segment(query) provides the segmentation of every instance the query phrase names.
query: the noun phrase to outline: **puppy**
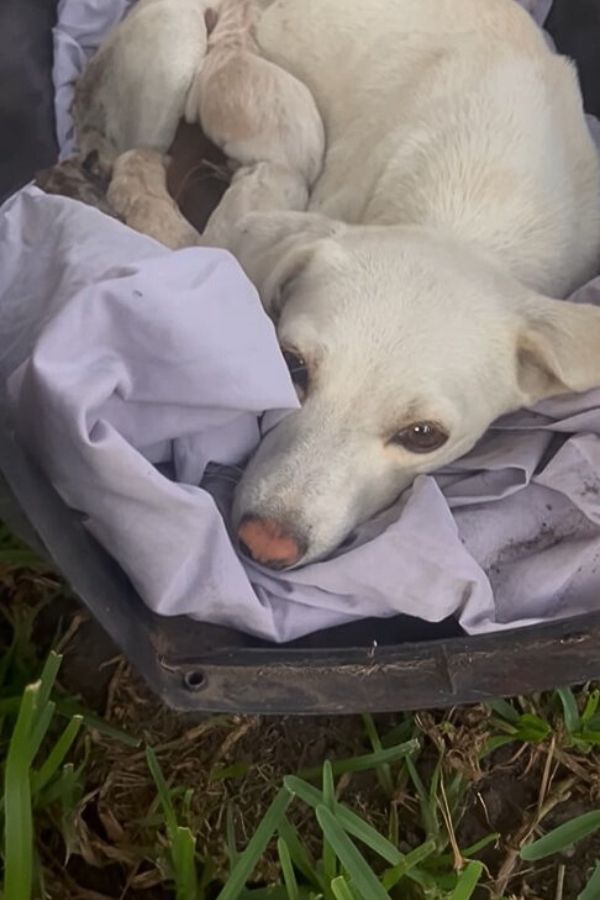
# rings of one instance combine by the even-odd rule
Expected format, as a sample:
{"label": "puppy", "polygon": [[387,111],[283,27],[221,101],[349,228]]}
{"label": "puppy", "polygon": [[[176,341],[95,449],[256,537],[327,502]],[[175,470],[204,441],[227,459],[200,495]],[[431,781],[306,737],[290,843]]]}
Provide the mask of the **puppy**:
{"label": "puppy", "polygon": [[207,32],[205,20],[206,0],[139,0],[123,21],[114,28],[88,64],[76,86],[73,113],[79,150],[85,158],[92,150],[97,150],[103,163],[109,168],[115,156],[131,148],[151,147],[164,154],[173,141],[178,123],[183,114],[186,95],[206,52]]}
{"label": "puppy", "polygon": [[187,96],[185,115],[188,122],[200,122],[204,133],[236,164],[243,167],[261,165],[264,181],[267,164],[281,185],[287,182],[288,202],[300,210],[306,206],[310,189],[318,177],[322,166],[325,144],[323,123],[311,93],[304,84],[284,70],[259,56],[251,32],[254,16],[254,0],[223,0],[217,14],[212,9],[206,14],[209,30],[207,55]]}

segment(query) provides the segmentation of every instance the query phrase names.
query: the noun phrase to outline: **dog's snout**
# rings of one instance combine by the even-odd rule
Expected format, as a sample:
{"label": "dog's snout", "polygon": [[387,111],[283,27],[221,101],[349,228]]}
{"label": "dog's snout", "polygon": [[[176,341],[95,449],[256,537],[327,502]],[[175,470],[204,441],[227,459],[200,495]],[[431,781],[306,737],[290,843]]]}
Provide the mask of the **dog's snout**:
{"label": "dog's snout", "polygon": [[242,520],[238,529],[238,539],[241,552],[252,560],[273,569],[283,569],[296,565],[306,552],[307,543],[288,528],[275,520],[247,514]]}

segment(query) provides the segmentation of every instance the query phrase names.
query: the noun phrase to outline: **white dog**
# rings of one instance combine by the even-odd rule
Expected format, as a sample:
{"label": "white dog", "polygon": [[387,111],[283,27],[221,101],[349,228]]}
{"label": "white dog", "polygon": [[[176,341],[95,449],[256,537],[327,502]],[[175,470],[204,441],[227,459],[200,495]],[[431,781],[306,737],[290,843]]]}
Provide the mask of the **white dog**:
{"label": "white dog", "polygon": [[277,0],[261,15],[256,36],[264,56],[309,86],[325,123],[328,144],[323,168],[306,212],[264,211],[267,204],[257,197],[257,211],[231,221],[221,234],[259,288],[265,307],[277,322],[279,338],[304,403],[266,435],[247,469],[236,494],[234,517],[242,549],[254,559],[275,569],[321,559],[344,541],[354,527],[393,501],[418,474],[438,469],[471,449],[496,417],[550,396],[600,385],[600,308],[557,301],[596,273],[600,256],[600,176],[597,156],[585,124],[576,74],[570,62],[553,54],[527,14],[512,0],[374,0],[356,4],[341,0]]}

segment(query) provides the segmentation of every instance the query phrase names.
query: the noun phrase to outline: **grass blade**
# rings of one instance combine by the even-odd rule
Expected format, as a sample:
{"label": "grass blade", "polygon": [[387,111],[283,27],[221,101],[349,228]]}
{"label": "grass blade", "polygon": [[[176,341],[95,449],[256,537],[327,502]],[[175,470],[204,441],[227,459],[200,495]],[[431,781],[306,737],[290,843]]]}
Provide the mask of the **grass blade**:
{"label": "grass blade", "polygon": [[442,772],[441,768],[442,764],[441,756],[436,763],[430,778],[429,795],[429,802],[430,808],[434,809],[437,804],[437,799],[440,788],[441,776]]}
{"label": "grass blade", "polygon": [[346,880],[343,876],[339,876],[331,882],[331,889],[334,896],[335,900],[355,900],[355,896],[351,890]]}
{"label": "grass blade", "polygon": [[38,682],[25,688],[19,712],[11,738],[8,750],[5,769],[4,790],[5,831],[4,836],[4,900],[30,900],[32,888],[33,856],[33,832],[30,783],[29,777],[30,741],[41,684]]}
{"label": "grass blade", "polygon": [[522,848],[520,852],[521,859],[528,861],[538,861],[563,850],[571,846],[596,831],[600,830],[600,811],[594,811],[582,815],[558,827],[539,839]]}
{"label": "grass blade", "polygon": [[450,900],[470,900],[481,878],[484,868],[482,863],[478,862],[470,862],[460,875],[456,887],[450,896]]}
{"label": "grass blade", "polygon": [[437,840],[439,836],[440,828],[437,813],[437,804],[434,800],[432,804],[428,794],[412,759],[408,756],[405,763],[411,779],[419,797],[422,817],[428,837]]}
{"label": "grass blade", "polygon": [[577,900],[596,900],[600,895],[600,864],[598,864],[595,869],[590,879],[583,890],[578,896]]}
{"label": "grass blade", "polygon": [[283,780],[285,786],[290,792],[295,794],[298,798],[311,807],[316,809],[317,806],[324,804],[323,792],[316,788],[297,776],[285,776]]}
{"label": "grass blade", "polygon": [[600,700],[600,690],[594,689],[590,694],[588,698],[583,712],[581,716],[582,725],[585,725],[593,718],[597,711]]}
{"label": "grass blade", "polygon": [[463,856],[467,859],[474,856],[489,846],[498,842],[501,838],[501,834],[497,832],[488,835],[472,845],[466,848],[463,852]]}
{"label": "grass blade", "polygon": [[579,732],[572,732],[571,737],[577,745],[583,745],[583,747],[597,746],[600,742],[600,731],[594,731],[585,729]]}
{"label": "grass blade", "polygon": [[170,843],[173,844],[178,826],[175,810],[171,798],[169,789],[166,782],[155,752],[151,747],[147,747],[145,755],[148,767],[156,786],[159,799],[163,812],[167,832]]}
{"label": "grass blade", "polygon": [[194,793],[193,788],[189,788],[184,791],[181,807],[181,820],[185,823],[189,823],[192,815],[192,805]]}
{"label": "grass blade", "polygon": [[189,828],[177,826],[171,848],[172,861],[175,874],[176,894],[176,900],[197,900],[198,888],[197,875],[195,861],[195,840]]}
{"label": "grass blade", "polygon": [[[323,803],[330,812],[334,815],[336,806],[335,789],[332,768],[330,760],[326,760],[323,765],[322,774],[322,787]],[[333,879],[335,879],[338,873],[336,856],[325,836],[323,836],[322,853],[323,871],[326,884],[330,884]]]}
{"label": "grass blade", "polygon": [[66,863],[73,854],[79,850],[79,843],[75,824],[78,804],[81,798],[83,790],[78,780],[78,776],[72,763],[68,763],[63,766],[60,779],[56,785],[51,785],[49,793],[56,787],[56,796],[61,805],[61,829],[65,845]]}
{"label": "grass blade", "polygon": [[216,767],[209,772],[209,781],[223,781],[231,779],[239,779],[247,775],[251,767],[250,763],[241,761],[228,766]]}
{"label": "grass blade", "polygon": [[389,900],[389,895],[367,863],[330,810],[321,804],[316,811],[316,816],[325,836],[335,852],[342,866],[346,870],[358,892],[365,898],[369,900]]}
{"label": "grass blade", "polygon": [[28,759],[28,765],[31,766],[40,749],[42,743],[47,733],[55,712],[55,704],[52,702],[47,702],[45,707],[41,710],[36,710],[36,715],[29,738],[29,744],[28,751],[30,755]]}
{"label": "grass blade", "polygon": [[248,879],[252,873],[273,835],[278,829],[293,796],[285,787],[276,795],[247,846],[240,856],[236,865],[232,870],[225,886],[217,896],[216,900],[237,900],[243,890]]}
{"label": "grass blade", "polygon": [[340,824],[347,832],[366,846],[387,862],[393,865],[400,865],[407,859],[397,848],[371,826],[355,814],[348,810],[338,807],[336,811],[336,818]]}
{"label": "grass blade", "polygon": [[[362,717],[366,732],[374,752],[380,752],[383,748],[383,746],[373,719],[370,714],[364,714]],[[378,780],[386,794],[391,797],[394,792],[394,784],[390,766],[386,763],[378,767],[376,771]]]}
{"label": "grass blade", "polygon": [[[338,776],[347,773],[365,771],[376,769],[382,765],[396,762],[409,756],[418,750],[420,746],[419,741],[415,739],[396,746],[369,754],[335,761],[331,763],[334,776]],[[322,776],[322,767],[313,767],[299,772],[298,776],[306,780],[314,780]]]}
{"label": "grass blade", "polygon": [[[490,845],[497,843],[501,837],[501,834],[496,832],[488,835],[461,851],[464,859],[468,861]],[[453,855],[449,853],[439,855],[436,862],[442,865],[452,865],[453,861]]]}
{"label": "grass blade", "polygon": [[429,840],[424,843],[407,854],[399,864],[393,868],[387,870],[382,877],[382,884],[386,890],[390,891],[400,880],[410,873],[413,868],[417,866],[435,852],[437,845],[434,840]]}
{"label": "grass blade", "polygon": [[518,740],[518,735],[516,734],[495,736],[488,739],[480,755],[483,758],[506,745]]}
{"label": "grass blade", "polygon": [[487,703],[488,707],[501,718],[508,722],[516,725],[519,721],[520,715],[511,703],[503,699],[498,699]]}
{"label": "grass blade", "polygon": [[230,801],[227,806],[226,813],[226,849],[229,861],[230,869],[233,869],[237,863],[238,856],[235,833],[234,810],[233,803]]}
{"label": "grass blade", "polygon": [[414,728],[414,723],[411,716],[407,716],[405,720],[385,733],[381,739],[382,747],[389,748],[396,745],[404,743],[411,738]]}
{"label": "grass blade", "polygon": [[323,804],[333,812],[336,804],[335,787],[331,762],[327,759],[322,766],[322,784]]}
{"label": "grass blade", "polygon": [[[335,816],[343,829],[366,845],[392,866],[399,865],[405,858],[402,853],[382,835],[357,815],[342,804],[337,803],[335,809]],[[314,809],[323,804],[323,794],[312,786],[295,776],[289,776],[283,779],[285,786],[301,800]]]}
{"label": "grass blade", "polygon": [[524,742],[540,743],[547,739],[550,735],[552,730],[549,724],[537,715],[526,713],[520,717],[517,729],[517,738]]}
{"label": "grass blade", "polygon": [[36,554],[31,551],[16,549],[5,550],[4,548],[0,550],[0,565],[12,568],[19,568],[36,570],[49,568],[49,564],[43,562]]}
{"label": "grass blade", "polygon": [[81,716],[75,716],[66,727],[43,763],[31,776],[31,787],[34,798],[43,789],[59,770],[78,734],[83,720]]}
{"label": "grass blade", "polygon": [[38,712],[40,713],[49,701],[62,661],[63,657],[52,650],[48,655],[39,679],[40,683],[40,690],[38,702]]}
{"label": "grass blade", "polygon": [[142,741],[111,725],[96,716],[89,713],[79,704],[71,700],[62,700],[58,699],[56,703],[57,714],[70,720],[74,715],[81,715],[83,719],[83,724],[87,729],[96,731],[102,736],[123,744],[132,748],[136,748],[140,746]]}
{"label": "grass blade", "polygon": [[[239,900],[290,900],[285,886],[279,885],[265,888],[259,888],[244,890],[239,896]],[[300,900],[322,900],[322,896],[313,894],[306,887],[300,887],[299,892]]]}
{"label": "grass blade", "polygon": [[323,885],[321,877],[317,870],[313,859],[300,840],[296,830],[286,817],[284,817],[278,829],[279,836],[284,840],[288,848],[293,864],[296,868],[312,886],[319,891],[323,891]]}
{"label": "grass blade", "polygon": [[565,725],[568,732],[571,733],[578,731],[581,726],[580,716],[576,700],[572,690],[569,688],[561,688],[556,691],[562,703]]}
{"label": "grass blade", "polygon": [[285,886],[287,891],[288,900],[299,900],[300,895],[297,880],[295,874],[289,849],[284,839],[280,837],[277,842],[277,849]]}

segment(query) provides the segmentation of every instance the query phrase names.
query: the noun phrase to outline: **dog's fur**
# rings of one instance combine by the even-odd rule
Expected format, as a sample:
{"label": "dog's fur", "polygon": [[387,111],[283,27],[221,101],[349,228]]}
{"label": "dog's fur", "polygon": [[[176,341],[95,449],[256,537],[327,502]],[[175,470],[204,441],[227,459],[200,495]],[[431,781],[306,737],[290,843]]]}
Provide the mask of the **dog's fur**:
{"label": "dog's fur", "polygon": [[129,151],[119,157],[107,195],[108,202],[131,227],[152,237],[174,250],[193,245],[199,241],[197,231],[182,215],[176,202],[167,191],[167,169],[169,160],[149,148],[135,151]]}
{"label": "dog's fur", "polygon": [[115,155],[134,147],[150,147],[164,154],[173,142],[178,123],[183,115],[187,93],[206,52],[207,34],[205,16],[209,0],[138,0],[124,20],[110,32],[109,36],[92,58],[76,86],[73,113],[76,126],[79,150],[85,158],[92,151],[98,152],[103,163],[108,169]]}
{"label": "dog's fur", "polygon": [[285,70],[258,55],[252,34],[255,9],[254,0],[221,0],[208,40],[208,51],[188,94],[186,105],[187,122],[198,122],[207,136],[221,148],[237,169],[230,188],[223,198],[218,210],[207,224],[207,237],[216,245],[226,242],[231,222],[240,220],[246,213],[260,209],[283,209],[306,210],[310,192],[322,168],[325,144],[323,123],[311,93],[303,83]]}
{"label": "dog's fur", "polygon": [[37,172],[35,178],[35,185],[49,194],[57,194],[71,198],[92,206],[113,217],[117,217],[115,212],[107,201],[106,196],[112,174],[102,169],[99,164],[99,156],[97,151],[92,151],[86,158],[78,155],[62,161],[49,168]]}
{"label": "dog's fur", "polygon": [[[201,232],[205,229],[211,215],[218,206],[231,180],[231,173],[225,156],[203,133],[199,125],[190,125],[181,120],[167,156],[166,188],[183,215],[194,228]],[[112,171],[100,167],[98,151],[93,151],[87,157],[77,154],[35,174],[35,185],[47,193],[65,196],[98,209],[108,215],[119,218],[107,199],[107,194],[112,178]],[[164,184],[163,163],[161,160],[158,170],[163,190]]]}
{"label": "dog's fur", "polygon": [[[394,500],[418,474],[439,468],[469,451],[496,417],[553,395],[600,386],[600,308],[555,301],[597,273],[600,247],[600,181],[598,159],[586,127],[574,67],[552,53],[526,13],[511,0],[376,0],[353,5],[343,0],[275,0],[262,15],[255,34],[264,56],[304,82],[311,90],[325,123],[328,151],[307,212],[291,212],[282,193],[266,182],[255,190],[255,211],[228,220],[225,194],[219,229],[203,239],[209,243],[216,236],[235,254],[259,288],[265,308],[276,319],[280,343],[306,360],[308,383],[302,406],[266,435],[246,471],[236,495],[233,519],[272,523],[272,533],[297,542],[296,564],[321,558],[342,542],[355,526]],[[393,436],[422,421],[435,423],[449,435],[445,444],[431,453],[415,454],[395,441]],[[176,230],[181,226],[171,219],[164,228]],[[125,164],[145,165],[133,155]]]}
{"label": "dog's fur", "polygon": [[251,33],[255,9],[253,0],[222,0],[217,21],[208,39],[208,53],[188,94],[186,105],[186,118],[189,123],[199,122],[205,134],[222,148],[227,157],[246,167],[268,162],[303,180],[304,206],[308,203],[308,193],[321,171],[325,144],[323,124],[312,95],[303,83],[283,69],[258,56]]}

